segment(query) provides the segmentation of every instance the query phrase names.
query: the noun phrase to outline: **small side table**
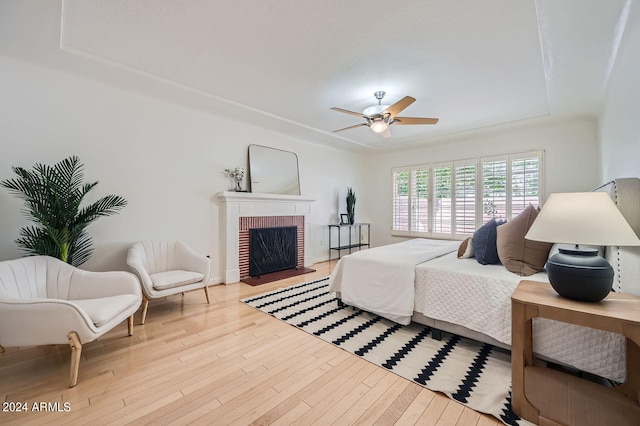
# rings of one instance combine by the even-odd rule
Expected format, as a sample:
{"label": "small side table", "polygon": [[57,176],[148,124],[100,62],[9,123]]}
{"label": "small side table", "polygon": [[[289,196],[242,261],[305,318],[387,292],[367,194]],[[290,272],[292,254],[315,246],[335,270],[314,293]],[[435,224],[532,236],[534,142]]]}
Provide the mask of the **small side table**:
{"label": "small side table", "polygon": [[[548,283],[523,280],[512,294],[512,401],[513,411],[524,419],[540,425],[640,425],[640,298],[630,295],[612,292],[603,301],[596,303],[580,302],[560,297]],[[622,334],[626,337],[626,382],[618,387],[607,387],[558,371],[534,365],[532,337],[532,320],[535,316]]]}

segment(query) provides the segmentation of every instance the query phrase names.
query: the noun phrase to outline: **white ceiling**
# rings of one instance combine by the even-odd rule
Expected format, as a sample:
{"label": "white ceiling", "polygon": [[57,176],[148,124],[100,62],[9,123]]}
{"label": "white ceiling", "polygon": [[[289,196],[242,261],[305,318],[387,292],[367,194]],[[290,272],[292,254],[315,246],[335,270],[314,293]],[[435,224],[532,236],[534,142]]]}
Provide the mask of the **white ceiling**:
{"label": "white ceiling", "polygon": [[[223,110],[234,119],[246,121],[318,143],[365,151],[431,142],[440,136],[538,117],[558,117],[597,114],[632,0],[407,0],[394,2],[375,0],[208,0],[159,1],[155,0],[62,0],[60,35],[62,50],[100,61],[100,67],[119,67],[205,99],[211,111]],[[331,131],[361,122],[359,118],[329,110],[335,106],[359,112],[376,102],[373,93],[379,89],[388,92],[384,103],[392,103],[409,94],[418,100],[401,115],[440,118],[438,125],[392,126],[392,138],[384,139],[364,127],[337,133]]]}

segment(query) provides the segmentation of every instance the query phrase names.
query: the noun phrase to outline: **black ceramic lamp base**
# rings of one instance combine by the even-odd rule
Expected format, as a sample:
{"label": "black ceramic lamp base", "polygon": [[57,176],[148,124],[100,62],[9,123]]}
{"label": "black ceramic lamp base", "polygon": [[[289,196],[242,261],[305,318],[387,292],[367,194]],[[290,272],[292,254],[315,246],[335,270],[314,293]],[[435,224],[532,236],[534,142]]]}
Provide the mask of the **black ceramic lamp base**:
{"label": "black ceramic lamp base", "polygon": [[614,274],[613,269],[609,263],[599,255],[597,249],[585,249],[577,247],[573,248],[560,248],[558,253],[552,256],[547,263],[547,270],[550,283],[558,294],[569,299],[588,302],[597,302],[603,299],[608,295],[612,288]]}

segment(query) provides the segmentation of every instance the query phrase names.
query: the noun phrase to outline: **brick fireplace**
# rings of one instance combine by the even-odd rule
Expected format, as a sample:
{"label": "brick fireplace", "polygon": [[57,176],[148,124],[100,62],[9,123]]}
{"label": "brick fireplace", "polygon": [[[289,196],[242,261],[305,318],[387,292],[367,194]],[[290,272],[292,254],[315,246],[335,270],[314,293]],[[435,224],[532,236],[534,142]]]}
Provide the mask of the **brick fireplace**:
{"label": "brick fireplace", "polygon": [[252,227],[294,226],[298,227],[298,266],[311,266],[312,262],[309,250],[304,250],[310,245],[310,225],[311,207],[314,200],[303,196],[251,193],[225,191],[217,195],[222,203],[221,216],[224,255],[222,267],[223,280],[225,284],[237,282],[248,275],[248,230]]}

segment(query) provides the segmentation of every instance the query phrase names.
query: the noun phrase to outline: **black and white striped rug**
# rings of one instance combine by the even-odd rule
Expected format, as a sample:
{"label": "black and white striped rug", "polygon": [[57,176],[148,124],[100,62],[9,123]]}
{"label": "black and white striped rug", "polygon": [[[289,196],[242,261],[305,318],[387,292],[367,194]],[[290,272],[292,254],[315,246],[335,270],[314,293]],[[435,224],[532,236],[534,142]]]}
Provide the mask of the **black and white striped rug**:
{"label": "black and white striped rug", "polygon": [[370,313],[347,306],[339,307],[335,296],[328,292],[328,277],[318,280],[277,290],[242,300],[243,302],[397,374],[435,391],[439,391],[477,411],[489,414],[509,425],[529,424],[511,411],[511,374],[509,353],[499,348],[455,335],[443,332],[441,341],[430,338],[431,328],[413,323],[403,326]]}

